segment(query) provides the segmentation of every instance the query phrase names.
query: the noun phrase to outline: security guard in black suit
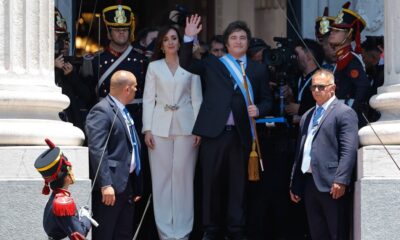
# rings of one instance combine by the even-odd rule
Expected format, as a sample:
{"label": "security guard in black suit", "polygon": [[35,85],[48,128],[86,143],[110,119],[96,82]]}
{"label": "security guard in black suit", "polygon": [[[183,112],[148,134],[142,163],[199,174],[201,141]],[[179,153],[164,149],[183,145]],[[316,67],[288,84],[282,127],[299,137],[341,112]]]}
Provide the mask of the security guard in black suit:
{"label": "security guard in black suit", "polygon": [[36,160],[34,165],[35,167],[43,177],[45,181],[45,185],[42,191],[43,195],[48,195],[50,191],[50,187],[53,190],[44,211],[43,222],[43,226],[46,233],[50,239],[61,239],[68,237],[73,240],[79,240],[84,239],[91,227],[91,221],[95,224],[97,224],[91,217],[87,208],[81,208],[78,214],[73,198],[68,190],[68,186],[74,183],[75,180],[72,171],[72,165],[63,154],[60,149],[53,144],[50,140],[46,139],[46,142],[50,148],[41,154]]}
{"label": "security guard in black suit", "polygon": [[[364,68],[364,64],[360,55],[361,51],[360,42],[360,33],[365,28],[366,24],[365,20],[355,12],[349,9],[350,2],[347,2],[342,8],[335,20],[330,26],[331,30],[329,38],[329,43],[335,48],[337,59],[334,73],[336,88],[336,97],[340,100],[344,101],[347,105],[351,106],[357,113],[359,121],[359,128],[363,127],[366,123],[362,115],[368,105],[370,87],[370,83],[368,79]],[[355,51],[354,52],[351,45],[352,41],[355,41],[356,45]]]}

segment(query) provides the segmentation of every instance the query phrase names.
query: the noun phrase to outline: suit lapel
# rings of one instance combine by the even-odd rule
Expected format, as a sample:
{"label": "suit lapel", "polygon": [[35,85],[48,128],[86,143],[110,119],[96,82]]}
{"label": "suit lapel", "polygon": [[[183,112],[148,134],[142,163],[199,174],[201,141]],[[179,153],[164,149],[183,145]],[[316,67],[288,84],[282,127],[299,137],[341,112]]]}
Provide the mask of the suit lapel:
{"label": "suit lapel", "polygon": [[301,145],[301,150],[303,150],[305,142],[307,137],[309,125],[311,120],[311,118],[315,110],[315,107],[313,107],[308,113],[306,116],[305,120],[301,129],[301,140],[300,147]]}
{"label": "suit lapel", "polygon": [[225,66],[217,57],[213,56],[211,56],[210,66],[214,68],[224,76],[223,81],[224,81],[229,84],[232,88],[233,89],[235,82],[235,81],[228,70]]}
{"label": "suit lapel", "polygon": [[317,127],[315,135],[317,135],[321,126],[324,124],[325,120],[330,114],[336,106],[338,102],[337,98],[336,100],[335,98],[332,103],[331,103],[326,111],[323,115]]}
{"label": "suit lapel", "polygon": [[[120,121],[125,131],[125,134],[129,141],[130,143],[131,141],[129,133],[129,129],[128,129],[126,124],[125,119],[118,107],[111,97],[108,94],[107,99],[108,103],[109,102],[111,109],[112,107],[113,115],[113,122],[116,114],[116,118],[118,118],[114,120],[116,121]],[[115,124],[114,122],[114,126],[115,128]]]}

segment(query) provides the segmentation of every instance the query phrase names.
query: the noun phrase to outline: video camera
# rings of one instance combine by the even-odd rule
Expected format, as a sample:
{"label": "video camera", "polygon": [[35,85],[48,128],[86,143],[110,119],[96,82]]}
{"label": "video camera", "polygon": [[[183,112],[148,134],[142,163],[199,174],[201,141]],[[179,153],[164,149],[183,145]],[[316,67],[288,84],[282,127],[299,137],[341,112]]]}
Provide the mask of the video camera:
{"label": "video camera", "polygon": [[279,37],[274,37],[273,39],[277,44],[277,48],[273,49],[265,49],[263,55],[263,63],[264,63],[275,68],[277,72],[289,72],[293,68],[297,67],[297,56],[294,51],[294,43],[292,39]]}
{"label": "video camera", "polygon": [[273,39],[276,43],[277,48],[271,49],[264,49],[262,62],[269,66],[271,74],[271,81],[274,82],[279,89],[279,91],[276,91],[277,98],[279,98],[279,104],[278,115],[283,117],[284,113],[285,103],[284,90],[284,86],[289,82],[296,76],[297,72],[297,56],[294,50],[294,43],[292,39],[279,37],[274,37]]}

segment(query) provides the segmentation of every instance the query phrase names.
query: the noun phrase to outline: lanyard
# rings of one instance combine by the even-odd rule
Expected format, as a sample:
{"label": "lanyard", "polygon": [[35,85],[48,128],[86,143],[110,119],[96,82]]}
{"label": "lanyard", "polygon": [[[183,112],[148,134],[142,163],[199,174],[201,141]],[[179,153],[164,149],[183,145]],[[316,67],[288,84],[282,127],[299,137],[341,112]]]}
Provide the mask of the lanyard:
{"label": "lanyard", "polygon": [[302,80],[302,77],[299,78],[298,83],[298,88],[300,91],[298,93],[298,97],[297,102],[300,103],[301,101],[304,90],[307,85],[311,80],[312,76],[310,76],[306,81],[301,89],[300,88]]}

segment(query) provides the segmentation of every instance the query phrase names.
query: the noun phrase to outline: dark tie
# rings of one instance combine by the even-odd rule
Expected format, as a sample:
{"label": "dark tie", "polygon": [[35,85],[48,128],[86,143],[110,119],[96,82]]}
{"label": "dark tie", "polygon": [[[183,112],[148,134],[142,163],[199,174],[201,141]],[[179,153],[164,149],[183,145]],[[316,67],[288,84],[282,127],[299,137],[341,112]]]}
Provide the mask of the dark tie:
{"label": "dark tie", "polygon": [[[241,66],[242,62],[241,60],[237,59],[236,61],[239,65],[240,66]],[[240,69],[241,69],[242,68],[240,68]]]}
{"label": "dark tie", "polygon": [[140,156],[139,151],[139,138],[136,132],[135,125],[134,127],[134,122],[130,114],[126,108],[123,109],[125,110],[123,110],[127,118],[128,122],[129,129],[131,137],[131,140],[134,148],[135,160],[135,171],[136,175],[139,175],[141,168]]}
{"label": "dark tie", "polygon": [[318,125],[318,120],[321,118],[322,114],[323,116],[324,108],[320,106],[318,107],[317,107],[316,111],[315,111],[313,120],[313,124],[312,126],[314,127]]}

